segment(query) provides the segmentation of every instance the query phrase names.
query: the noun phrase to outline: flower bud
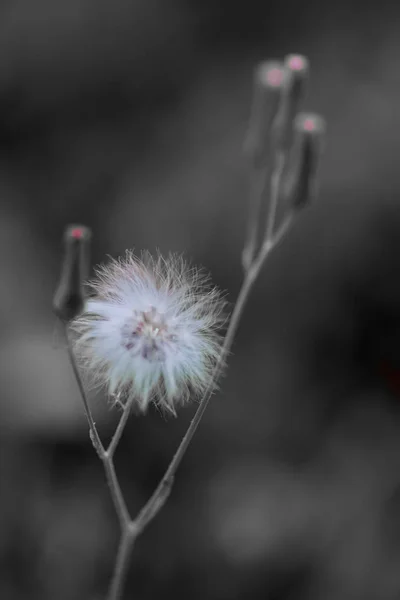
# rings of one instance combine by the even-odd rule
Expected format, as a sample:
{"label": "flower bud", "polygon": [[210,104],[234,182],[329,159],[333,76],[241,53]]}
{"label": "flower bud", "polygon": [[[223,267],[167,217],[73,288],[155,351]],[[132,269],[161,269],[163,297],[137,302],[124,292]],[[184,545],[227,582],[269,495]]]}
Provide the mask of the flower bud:
{"label": "flower bud", "polygon": [[295,137],[291,161],[292,166],[287,178],[287,183],[285,187],[285,193],[292,208],[301,208],[311,200],[316,194],[316,188],[318,169],[323,149],[323,144],[325,137],[326,126],[325,121],[322,117],[316,114],[309,114],[301,113],[296,117],[294,125],[294,131]]}
{"label": "flower bud", "polygon": [[60,282],[53,301],[53,308],[57,316],[64,322],[68,322],[75,318],[83,311],[85,302],[84,283],[88,276],[89,268],[89,255],[91,232],[87,227],[80,225],[67,226],[64,236],[65,251]]}
{"label": "flower bud", "polygon": [[292,54],[285,57],[284,64],[284,77],[282,97],[278,113],[274,122],[273,129],[275,149],[279,152],[286,152],[290,149],[293,138],[293,123],[304,99],[309,75],[309,63],[307,58],[301,55]]}
{"label": "flower bud", "polygon": [[256,166],[262,166],[266,161],[268,157],[270,146],[271,127],[280,103],[284,78],[284,72],[282,63],[277,61],[263,61],[256,67],[254,75],[254,93],[248,133],[245,143],[245,149]]}

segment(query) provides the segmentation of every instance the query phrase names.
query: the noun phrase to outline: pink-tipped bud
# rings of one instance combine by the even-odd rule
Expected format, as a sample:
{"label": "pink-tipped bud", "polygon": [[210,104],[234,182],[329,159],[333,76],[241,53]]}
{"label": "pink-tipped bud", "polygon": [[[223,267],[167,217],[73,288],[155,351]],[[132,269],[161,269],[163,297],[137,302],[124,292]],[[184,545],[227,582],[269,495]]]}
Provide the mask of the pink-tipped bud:
{"label": "pink-tipped bud", "polygon": [[286,152],[290,149],[293,139],[293,123],[296,116],[300,109],[305,96],[309,75],[309,63],[307,58],[301,55],[293,54],[285,57],[284,64],[284,71],[285,75],[284,79],[282,99],[277,116],[274,123],[274,141],[275,147],[278,152]]}
{"label": "pink-tipped bud", "polygon": [[257,65],[254,75],[254,84],[253,101],[248,132],[245,144],[245,150],[249,155],[254,164],[261,167],[266,161],[268,157],[270,146],[270,140],[272,124],[277,113],[281,99],[282,91],[284,80],[284,74],[283,63],[276,61],[264,61]]}
{"label": "pink-tipped bud", "polygon": [[64,322],[69,322],[83,312],[85,302],[84,283],[88,276],[89,270],[89,256],[91,233],[87,227],[80,225],[67,226],[64,236],[64,243],[65,247],[63,264],[60,282],[53,301],[53,308],[57,316]]}
{"label": "pink-tipped bud", "polygon": [[316,114],[311,114],[301,113],[296,118],[294,124],[294,133],[295,137],[292,158],[293,165],[288,177],[286,188],[286,194],[291,205],[295,208],[301,208],[315,197],[318,171],[323,150],[326,128],[325,120],[320,116]]}

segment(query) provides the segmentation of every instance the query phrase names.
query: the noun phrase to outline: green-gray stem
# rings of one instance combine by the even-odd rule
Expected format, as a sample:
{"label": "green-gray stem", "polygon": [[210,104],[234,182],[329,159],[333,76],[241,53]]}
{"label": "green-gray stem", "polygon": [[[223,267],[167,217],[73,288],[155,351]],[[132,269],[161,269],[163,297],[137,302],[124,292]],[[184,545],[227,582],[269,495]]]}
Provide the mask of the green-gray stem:
{"label": "green-gray stem", "polygon": [[271,178],[270,199],[268,210],[266,227],[265,240],[267,244],[271,244],[274,234],[274,230],[276,214],[281,188],[282,179],[284,171],[286,157],[284,151],[278,151],[276,155],[276,164]]}
{"label": "green-gray stem", "polygon": [[91,440],[96,451],[100,458],[102,458],[104,451],[104,447],[99,436],[89,405],[83,383],[74,354],[71,340],[68,328],[68,324],[64,323],[64,329],[70,363],[73,370],[83,403],[86,416],[88,421]]}
{"label": "green-gray stem", "polygon": [[65,331],[69,358],[82,399],[89,426],[90,436],[97,453],[103,464],[110,492],[122,531],[128,527],[131,521],[131,518],[125,502],[115,470],[113,459],[114,452],[125,426],[131,407],[131,403],[127,404],[107,450],[106,451],[97,431],[78,366],[73,351],[72,344],[67,325],[66,324]]}
{"label": "green-gray stem", "polygon": [[279,230],[274,238],[265,241],[259,253],[247,271],[234,308],[229,324],[222,348],[220,358],[216,366],[211,380],[211,384],[203,397],[184,437],[156,490],[134,520],[139,534],[147,525],[155,517],[166,501],[170,493],[176,472],[189,446],[211,398],[214,384],[219,376],[226,358],[230,351],[243,311],[251,290],[265,260],[270,252],[282,238],[292,220],[290,215]]}
{"label": "green-gray stem", "polygon": [[121,535],[114,571],[109,591],[108,600],[121,600],[131,553],[136,539],[159,512],[165,503],[171,491],[177,470],[192,440],[207,407],[213,392],[215,382],[218,378],[229,353],[246,303],[254,283],[269,253],[281,239],[291,222],[291,214],[274,237],[267,236],[258,254],[247,269],[229,324],[224,340],[220,356],[213,373],[210,384],[175,454],[157,488],[133,521],[131,518],[124,499],[114,467],[113,456],[126,424],[131,408],[131,402],[124,407],[123,413],[107,450],[103,446],[94,422],[78,367],[75,359],[67,326],[65,330],[69,357],[82,398],[89,426],[90,434],[93,444],[103,464],[108,484],[120,525]]}
{"label": "green-gray stem", "polygon": [[138,535],[132,525],[123,531],[120,541],[113,575],[109,589],[108,600],[118,600],[122,597],[123,589],[125,583],[129,565],[129,561],[135,541]]}

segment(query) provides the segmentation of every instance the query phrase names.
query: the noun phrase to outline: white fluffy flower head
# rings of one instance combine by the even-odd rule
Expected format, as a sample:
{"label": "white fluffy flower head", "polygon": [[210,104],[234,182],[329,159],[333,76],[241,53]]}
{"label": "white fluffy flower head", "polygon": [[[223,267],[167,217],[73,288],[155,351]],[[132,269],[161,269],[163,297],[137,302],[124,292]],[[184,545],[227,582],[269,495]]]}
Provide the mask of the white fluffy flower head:
{"label": "white fluffy flower head", "polygon": [[110,395],[120,398],[125,402],[132,400],[140,410],[145,411],[151,400],[174,413],[176,405],[184,402],[191,394],[198,395],[205,391],[211,383],[213,369],[220,355],[221,341],[218,329],[222,324],[224,303],[219,292],[210,285],[208,276],[198,269],[190,268],[181,257],[173,254],[164,259],[160,254],[155,259],[148,253],[143,253],[140,260],[128,251],[125,257],[100,267],[97,271],[97,278],[89,284],[92,293],[81,316],[73,322],[72,327],[76,335],[75,350],[81,365],[97,384],[105,385]]}

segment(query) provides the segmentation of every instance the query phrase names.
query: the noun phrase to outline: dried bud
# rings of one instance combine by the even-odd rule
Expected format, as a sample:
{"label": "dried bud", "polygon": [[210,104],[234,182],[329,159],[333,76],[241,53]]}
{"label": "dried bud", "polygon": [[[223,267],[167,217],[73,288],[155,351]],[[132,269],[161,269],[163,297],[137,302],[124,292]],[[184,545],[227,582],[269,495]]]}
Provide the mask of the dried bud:
{"label": "dried bud", "polygon": [[267,161],[270,145],[271,127],[278,110],[281,99],[284,76],[283,63],[276,61],[266,61],[261,63],[255,68],[254,79],[254,93],[248,133],[245,143],[245,149],[256,166],[260,166]]}
{"label": "dried bud", "polygon": [[282,99],[273,127],[275,148],[279,152],[288,152],[291,146],[293,137],[293,123],[304,99],[309,73],[309,63],[307,58],[301,55],[289,55],[285,57],[284,66],[284,77]]}
{"label": "dried bud", "polygon": [[91,233],[87,227],[79,225],[75,225],[67,227],[64,237],[65,251],[60,282],[53,301],[53,308],[57,316],[63,321],[68,322],[75,318],[83,311],[85,302],[84,283],[88,276],[89,266],[89,253]]}
{"label": "dried bud", "polygon": [[286,195],[291,205],[295,208],[301,208],[315,196],[318,170],[323,149],[326,127],[325,121],[320,115],[302,113],[296,117],[294,125],[295,138],[292,157],[291,161],[293,164],[287,180],[286,189]]}

